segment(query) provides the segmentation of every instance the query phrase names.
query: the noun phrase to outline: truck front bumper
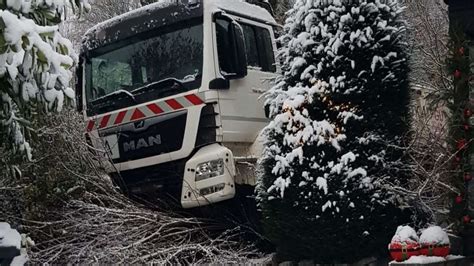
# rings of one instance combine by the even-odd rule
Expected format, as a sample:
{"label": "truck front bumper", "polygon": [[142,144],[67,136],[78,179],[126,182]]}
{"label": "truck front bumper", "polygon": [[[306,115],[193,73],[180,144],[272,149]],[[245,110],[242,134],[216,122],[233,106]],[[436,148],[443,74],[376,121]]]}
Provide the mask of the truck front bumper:
{"label": "truck front bumper", "polygon": [[[235,195],[235,185],[234,180],[236,172],[233,154],[229,149],[218,144],[213,144],[202,148],[191,158],[187,161],[185,166],[181,198],[181,204],[183,208],[190,208],[208,205],[233,198]],[[218,162],[220,171],[214,171],[208,167],[202,167],[211,162]],[[202,178],[202,172],[209,172],[208,178]]]}

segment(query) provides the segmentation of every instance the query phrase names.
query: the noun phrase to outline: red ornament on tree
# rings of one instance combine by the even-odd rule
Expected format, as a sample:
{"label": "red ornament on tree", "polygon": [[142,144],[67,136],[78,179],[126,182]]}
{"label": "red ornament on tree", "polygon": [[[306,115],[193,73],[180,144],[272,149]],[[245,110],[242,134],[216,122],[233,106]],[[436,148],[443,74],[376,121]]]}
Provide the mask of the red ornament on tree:
{"label": "red ornament on tree", "polygon": [[461,157],[460,156],[456,156],[455,159],[456,164],[457,163],[461,162]]}
{"label": "red ornament on tree", "polygon": [[458,79],[461,78],[462,74],[460,70],[456,69],[454,72],[454,77]]}
{"label": "red ornament on tree", "polygon": [[472,180],[472,177],[470,173],[466,173],[465,172],[464,177],[465,182],[468,182]]}
{"label": "red ornament on tree", "polygon": [[464,56],[465,52],[465,49],[466,48],[463,47],[459,48],[459,52],[458,50],[459,54],[459,55]]}
{"label": "red ornament on tree", "polygon": [[460,150],[466,148],[467,143],[466,139],[461,139],[457,141],[457,146],[458,150]]}
{"label": "red ornament on tree", "polygon": [[466,224],[470,223],[472,219],[471,218],[469,215],[465,215],[463,218],[463,222]]}
{"label": "red ornament on tree", "polygon": [[464,111],[464,115],[466,118],[470,118],[472,116],[472,112],[470,108],[465,108]]}
{"label": "red ornament on tree", "polygon": [[458,195],[455,199],[455,203],[457,204],[461,204],[463,201],[463,199],[461,195]]}
{"label": "red ornament on tree", "polygon": [[469,124],[465,124],[464,123],[463,128],[465,131],[469,131],[470,129],[470,125]]}

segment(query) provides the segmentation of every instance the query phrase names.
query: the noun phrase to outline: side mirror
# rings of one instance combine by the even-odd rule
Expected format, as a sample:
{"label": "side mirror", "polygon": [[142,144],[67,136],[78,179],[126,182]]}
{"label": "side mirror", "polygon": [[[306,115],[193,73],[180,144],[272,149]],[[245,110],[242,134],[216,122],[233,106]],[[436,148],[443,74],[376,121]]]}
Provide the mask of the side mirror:
{"label": "side mirror", "polygon": [[245,77],[247,74],[247,60],[245,43],[245,39],[242,27],[231,17],[222,12],[220,12],[215,14],[214,21],[216,23],[217,41],[219,61],[222,75],[227,79],[239,79]]}
{"label": "side mirror", "polygon": [[80,57],[79,61],[78,66],[76,69],[76,84],[75,88],[76,98],[76,108],[77,112],[82,112],[83,110],[83,65],[84,61],[82,57]]}
{"label": "side mirror", "polygon": [[212,90],[225,90],[230,89],[230,83],[228,79],[222,78],[217,78],[215,79],[210,81],[209,85],[209,89]]}

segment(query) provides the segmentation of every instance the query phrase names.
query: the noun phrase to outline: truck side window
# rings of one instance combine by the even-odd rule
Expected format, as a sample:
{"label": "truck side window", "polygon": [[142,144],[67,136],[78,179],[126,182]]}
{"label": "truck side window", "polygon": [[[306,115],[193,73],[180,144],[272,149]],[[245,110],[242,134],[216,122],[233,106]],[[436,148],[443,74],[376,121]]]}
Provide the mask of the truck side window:
{"label": "truck side window", "polygon": [[265,71],[272,72],[276,72],[275,57],[272,40],[269,30],[263,28],[257,27],[256,28],[256,35],[258,39],[259,49],[259,51],[263,51],[260,54],[260,60],[262,64],[262,70]]}
{"label": "truck side window", "polygon": [[264,28],[248,24],[241,23],[243,30],[245,39],[246,47],[246,51],[248,63],[248,66],[257,67],[262,71],[267,72],[276,72],[275,60],[272,39],[269,30]]}
{"label": "truck side window", "polygon": [[229,28],[230,24],[227,20],[217,19],[216,22],[216,27],[218,58],[221,71],[228,73],[233,73],[233,63],[230,57],[225,55],[230,51],[232,51],[231,42],[230,44]]}
{"label": "truck side window", "polygon": [[241,24],[243,31],[245,39],[247,62],[248,66],[258,67],[262,67],[260,63],[259,54],[259,50],[257,44],[257,38],[255,32],[254,27],[247,24]]}
{"label": "truck side window", "polygon": [[[248,66],[258,68],[262,71],[267,72],[276,72],[275,60],[272,40],[271,35],[268,29],[244,23],[240,23],[243,30],[245,41],[247,60]],[[229,30],[230,23],[227,20],[217,19],[215,23],[216,27],[218,58],[221,71],[225,73],[232,73],[234,68],[234,63],[231,57],[226,55],[233,50],[232,45],[230,41]]]}

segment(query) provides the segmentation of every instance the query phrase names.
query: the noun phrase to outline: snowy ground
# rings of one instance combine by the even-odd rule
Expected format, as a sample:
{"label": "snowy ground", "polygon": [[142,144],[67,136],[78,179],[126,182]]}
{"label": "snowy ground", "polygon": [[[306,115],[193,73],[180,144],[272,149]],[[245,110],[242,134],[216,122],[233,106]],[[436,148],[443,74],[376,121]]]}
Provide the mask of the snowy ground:
{"label": "snowy ground", "polygon": [[11,229],[10,225],[7,223],[2,223],[4,222],[0,223],[0,248],[13,247],[19,250],[20,250],[21,246],[21,235],[15,230]]}
{"label": "snowy ground", "polygon": [[26,250],[22,250],[20,254],[22,238],[20,234],[16,230],[12,229],[8,223],[0,222],[0,263],[3,257],[5,259],[13,256],[17,256],[11,261],[11,266],[21,266],[25,264],[27,260]]}
{"label": "snowy ground", "polygon": [[444,257],[440,257],[430,256],[431,257],[425,256],[414,256],[405,261],[401,262],[398,262],[394,261],[390,262],[390,265],[395,265],[416,264],[426,264],[433,263],[450,261],[464,258],[463,256],[451,255],[450,255],[445,258]]}

